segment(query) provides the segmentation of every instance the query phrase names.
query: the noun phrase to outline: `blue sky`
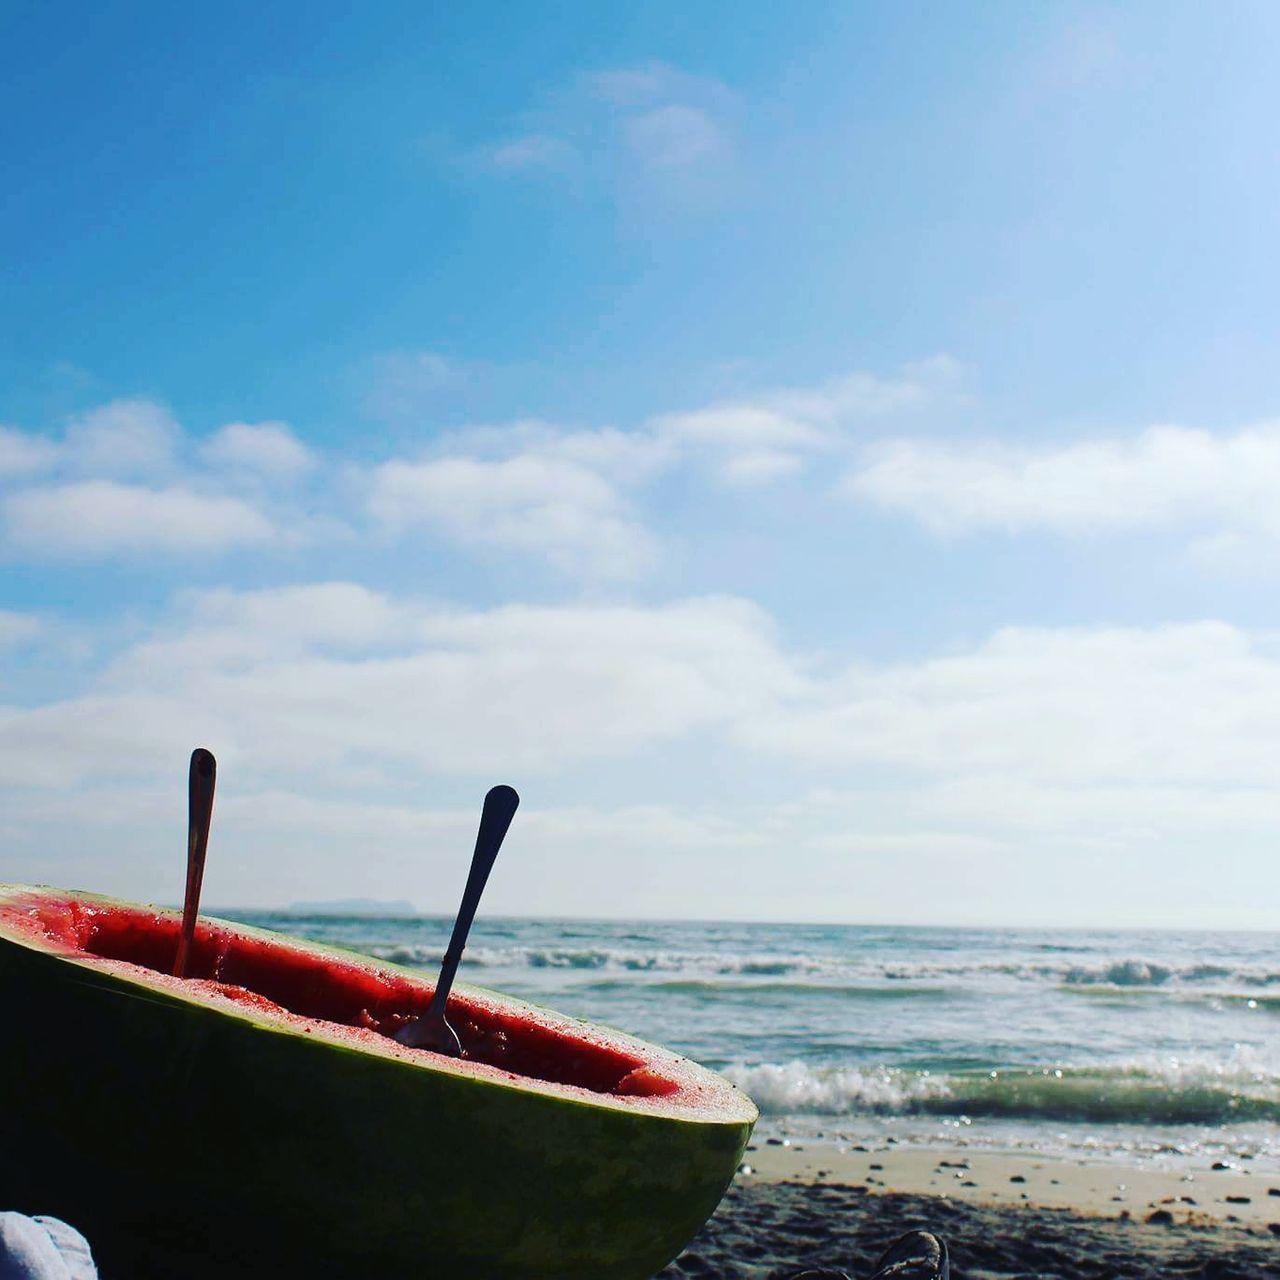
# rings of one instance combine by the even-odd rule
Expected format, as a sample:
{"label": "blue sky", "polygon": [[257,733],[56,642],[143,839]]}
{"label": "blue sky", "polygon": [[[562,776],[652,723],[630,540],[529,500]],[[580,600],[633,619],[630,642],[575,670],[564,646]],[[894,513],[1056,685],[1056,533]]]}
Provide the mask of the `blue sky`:
{"label": "blue sky", "polygon": [[0,145],[10,180],[0,210],[0,787],[8,819],[4,876],[172,899],[181,883],[184,755],[199,741],[219,754],[222,776],[207,896],[244,905],[333,896],[409,898],[426,910],[451,910],[484,787],[506,779],[526,797],[488,907],[512,912],[899,921],[1280,926],[1277,548],[1280,544],[1280,261],[1275,252],[1278,10],[1272,5],[705,5],[694,6],[336,6],[7,5],[0,9]]}

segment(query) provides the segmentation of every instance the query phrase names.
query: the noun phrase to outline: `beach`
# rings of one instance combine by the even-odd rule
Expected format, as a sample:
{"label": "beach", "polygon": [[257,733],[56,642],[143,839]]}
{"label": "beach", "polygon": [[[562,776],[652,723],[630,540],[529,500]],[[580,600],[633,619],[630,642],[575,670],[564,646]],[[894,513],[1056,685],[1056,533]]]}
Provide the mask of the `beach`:
{"label": "beach", "polygon": [[1257,1176],[1247,1168],[1174,1172],[1121,1164],[939,1149],[844,1151],[832,1146],[803,1147],[756,1141],[718,1212],[676,1261],[659,1273],[661,1280],[716,1276],[728,1280],[770,1280],[805,1266],[844,1269],[854,1280],[867,1276],[885,1246],[906,1230],[925,1227],[947,1240],[957,1277],[1150,1277],[1280,1277],[1280,1179]]}
{"label": "beach", "polygon": [[[481,918],[463,963],[462,978],[661,1042],[723,1073],[756,1101],[762,1115],[731,1190],[710,1223],[663,1275],[763,1279],[819,1263],[861,1278],[890,1239],[912,1227],[929,1227],[949,1240],[958,1276],[1280,1276],[1280,1096],[1280,939],[1273,934],[930,928]],[[397,963],[433,970],[447,941],[449,920],[429,917],[246,913],[252,922],[345,945]]]}

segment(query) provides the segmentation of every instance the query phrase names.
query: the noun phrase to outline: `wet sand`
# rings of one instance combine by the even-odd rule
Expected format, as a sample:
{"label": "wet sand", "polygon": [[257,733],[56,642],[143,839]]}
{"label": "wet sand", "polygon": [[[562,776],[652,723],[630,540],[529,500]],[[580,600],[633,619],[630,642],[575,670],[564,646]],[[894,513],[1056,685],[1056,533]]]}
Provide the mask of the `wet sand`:
{"label": "wet sand", "polygon": [[1280,1278],[1280,1177],[1234,1168],[1163,1169],[984,1152],[910,1149],[852,1150],[762,1142],[755,1145],[719,1211],[677,1261],[660,1273],[662,1278],[721,1277],[725,1280],[773,1280],[803,1266],[839,1268],[855,1278],[866,1276],[885,1245],[904,1231],[923,1226],[948,1240],[957,1278],[1136,1277]]}

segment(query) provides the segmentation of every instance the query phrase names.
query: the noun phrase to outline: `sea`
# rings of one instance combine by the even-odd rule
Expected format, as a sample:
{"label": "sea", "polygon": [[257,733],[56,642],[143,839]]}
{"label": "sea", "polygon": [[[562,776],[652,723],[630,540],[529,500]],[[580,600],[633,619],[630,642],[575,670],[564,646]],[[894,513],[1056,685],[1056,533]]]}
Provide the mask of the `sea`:
{"label": "sea", "polygon": [[[1202,1168],[1208,1160],[1280,1171],[1280,934],[1031,930],[480,918],[473,930],[458,977],[666,1045],[726,1075],[752,1097],[762,1113],[759,1135],[836,1144],[881,1143],[1032,1151],[1074,1158]],[[425,916],[333,915],[243,911],[225,915],[435,973],[447,942],[452,920]]]}

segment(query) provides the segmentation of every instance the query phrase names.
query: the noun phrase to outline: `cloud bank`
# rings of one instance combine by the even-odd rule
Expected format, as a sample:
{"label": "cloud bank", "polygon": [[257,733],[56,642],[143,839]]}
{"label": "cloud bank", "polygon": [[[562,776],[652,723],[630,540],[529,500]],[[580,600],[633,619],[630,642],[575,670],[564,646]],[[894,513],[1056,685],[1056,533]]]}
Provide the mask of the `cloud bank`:
{"label": "cloud bank", "polygon": [[[423,871],[409,857],[415,839],[468,825],[454,801],[509,773],[533,795],[562,796],[562,777],[589,769],[596,778],[594,805],[535,804],[540,843],[572,831],[576,850],[589,838],[635,849],[638,829],[665,843],[649,853],[664,865],[682,849],[751,860],[785,847],[791,869],[831,888],[871,869],[900,895],[917,858],[1009,909],[1053,911],[1017,884],[1021,858],[1108,859],[1120,877],[1187,865],[1176,856],[1190,843],[1226,839],[1242,864],[1267,855],[1280,809],[1280,640],[1218,622],[1142,628],[1007,628],[966,650],[907,663],[833,662],[789,647],[773,618],[749,601],[722,597],[676,599],[661,605],[513,605],[464,609],[332,582],[269,590],[192,592],[176,598],[165,619],[86,674],[84,693],[0,709],[0,777],[20,848],[33,846],[44,823],[66,815],[68,788],[84,797],[108,784],[118,826],[149,849],[154,796],[196,739],[216,745],[242,812],[295,845],[305,831],[331,828],[333,889],[351,883],[350,851],[333,834],[360,826],[389,840],[403,885],[424,893]],[[663,800],[637,810],[633,797],[655,787],[658,761],[692,751],[754,785],[737,806]],[[821,896],[792,890],[793,910],[821,916]],[[576,908],[609,911],[608,885]],[[409,802],[419,779],[432,779],[433,800]],[[94,856],[78,852],[72,867],[92,880]],[[760,912],[768,904],[746,892],[736,909]],[[1150,898],[1166,911],[1178,879]],[[1244,899],[1224,892],[1237,915]]]}
{"label": "cloud bank", "polygon": [[847,481],[847,493],[918,521],[933,532],[948,535],[998,530],[1009,532],[1042,531],[1058,535],[1093,536],[1148,530],[1186,529],[1280,534],[1280,426],[1268,424],[1227,433],[1177,426],[1155,426],[1124,436],[1032,446],[993,442],[966,445],[934,440],[884,440],[871,447]]}

